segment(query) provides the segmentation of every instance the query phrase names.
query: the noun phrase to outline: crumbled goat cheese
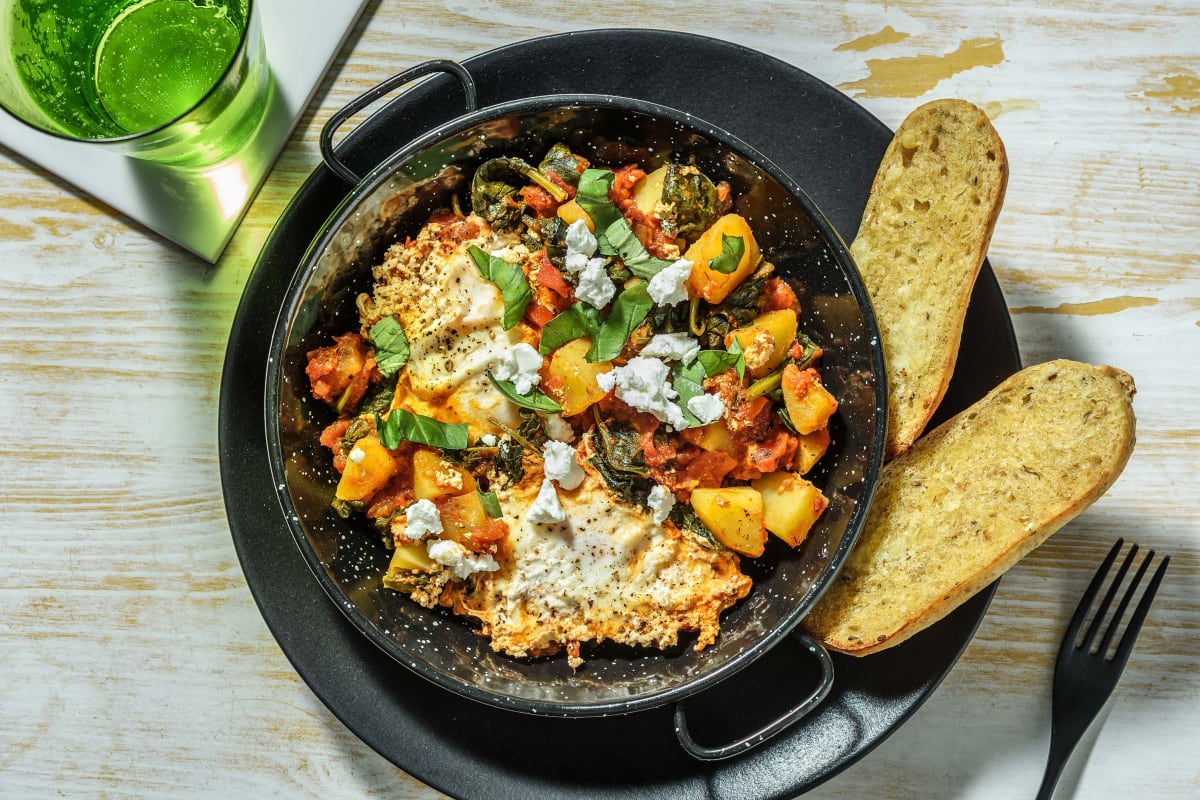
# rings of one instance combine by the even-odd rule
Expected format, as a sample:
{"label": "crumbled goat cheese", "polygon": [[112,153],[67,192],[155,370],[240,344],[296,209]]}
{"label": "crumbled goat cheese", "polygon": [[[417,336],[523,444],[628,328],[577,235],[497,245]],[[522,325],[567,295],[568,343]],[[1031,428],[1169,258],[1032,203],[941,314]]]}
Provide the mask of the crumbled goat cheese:
{"label": "crumbled goat cheese", "polygon": [[352,448],[347,457],[350,462],[357,464],[362,462],[367,454],[364,451],[356,445]]}
{"label": "crumbled goat cheese", "polygon": [[584,220],[580,219],[572,223],[568,228],[565,235],[565,242],[568,253],[573,252],[578,253],[589,259],[594,255],[598,247],[598,241]]}
{"label": "crumbled goat cheese", "polygon": [[699,340],[682,331],[682,333],[656,334],[642,349],[639,354],[646,357],[654,357],[669,361],[674,360],[689,364],[696,358],[700,348]]}
{"label": "crumbled goat cheese", "polygon": [[534,501],[528,509],[525,519],[531,523],[552,523],[561,522],[566,519],[566,513],[560,502],[554,485],[550,478],[545,478]]}
{"label": "crumbled goat cheese", "polygon": [[647,286],[647,293],[656,304],[671,306],[688,300],[686,285],[692,269],[692,262],[685,259],[679,259],[663,269],[651,278]]}
{"label": "crumbled goat cheese", "polygon": [[616,284],[609,278],[604,266],[604,259],[590,259],[584,269],[579,273],[575,293],[578,299],[588,303],[599,310],[608,304],[616,293]]}
{"label": "crumbled goat cheese", "polygon": [[498,445],[499,441],[495,434],[488,433],[480,437],[481,444],[486,447],[494,447]]}
{"label": "crumbled goat cheese", "polygon": [[443,527],[438,509],[429,499],[420,499],[406,509],[406,525],[404,531],[406,537],[417,540],[427,533],[438,534],[443,533]]}
{"label": "crumbled goat cheese", "polygon": [[725,410],[725,406],[720,397],[714,394],[701,394],[688,399],[687,408],[702,424],[708,424],[721,418]]}
{"label": "crumbled goat cheese", "polygon": [[597,383],[605,392],[615,390],[616,397],[632,407],[648,413],[678,429],[686,428],[688,424],[679,406],[672,401],[679,396],[670,382],[670,367],[660,359],[638,356],[633,358],[623,367],[617,367],[596,377]]}
{"label": "crumbled goat cheese", "polygon": [[449,568],[457,578],[464,579],[477,572],[489,572],[498,570],[498,564],[492,556],[487,554],[475,554],[456,541],[440,540],[429,541],[425,551],[432,560]]}
{"label": "crumbled goat cheese", "polygon": [[572,490],[578,487],[585,477],[584,472],[577,462],[575,448],[564,442],[550,440],[545,443],[543,450],[545,476],[558,482],[559,486],[566,490]]}
{"label": "crumbled goat cheese", "polygon": [[575,438],[575,432],[572,426],[564,420],[560,414],[549,414],[544,417],[544,429],[547,435],[552,439],[562,442],[572,442]]}
{"label": "crumbled goat cheese", "polygon": [[526,394],[541,382],[539,371],[544,360],[536,349],[526,343],[518,343],[492,363],[492,373],[497,380],[513,382],[517,394]]}
{"label": "crumbled goat cheese", "polygon": [[676,501],[673,494],[657,483],[650,491],[647,501],[655,523],[662,524],[667,518]]}

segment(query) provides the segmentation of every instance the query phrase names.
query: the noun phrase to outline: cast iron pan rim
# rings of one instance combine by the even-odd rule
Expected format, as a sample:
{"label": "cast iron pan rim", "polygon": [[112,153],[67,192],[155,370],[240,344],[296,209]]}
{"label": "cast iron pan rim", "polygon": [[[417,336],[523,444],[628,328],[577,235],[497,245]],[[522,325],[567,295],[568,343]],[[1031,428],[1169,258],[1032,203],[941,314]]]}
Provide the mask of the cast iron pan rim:
{"label": "cast iron pan rim", "polygon": [[[861,532],[881,466],[886,428],[886,377],[877,324],[867,291],[843,239],[809,195],[794,180],[764,155],[728,132],[693,115],[657,103],[613,95],[576,93],[538,96],[502,102],[456,118],[412,140],[372,170],[339,204],[309,247],[292,278],[273,329],[265,378],[263,407],[267,437],[267,455],[278,502],[291,535],[315,578],[347,619],[376,646],[419,675],[452,692],[489,705],[534,715],[584,717],[631,713],[680,700],[712,686],[743,669],[792,632],[831,583]],[[779,182],[801,205],[828,243],[861,311],[871,347],[875,387],[875,423],[868,447],[867,464],[861,479],[863,487],[840,541],[820,579],[781,621],[719,667],[685,683],[628,700],[585,703],[533,700],[480,689],[430,667],[370,624],[346,599],[343,592],[334,584],[307,539],[287,491],[279,431],[279,389],[282,353],[290,322],[302,300],[302,289],[321,254],[361,199],[391,177],[397,168],[445,137],[482,122],[516,113],[588,107],[629,111],[666,120],[700,132],[738,154]]]}

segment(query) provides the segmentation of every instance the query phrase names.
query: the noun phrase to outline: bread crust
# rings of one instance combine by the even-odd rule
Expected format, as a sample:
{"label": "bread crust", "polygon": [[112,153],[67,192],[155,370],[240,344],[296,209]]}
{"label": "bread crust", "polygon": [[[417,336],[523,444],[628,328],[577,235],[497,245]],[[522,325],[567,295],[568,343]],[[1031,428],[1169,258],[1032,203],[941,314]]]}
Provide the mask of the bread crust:
{"label": "bread crust", "polygon": [[831,650],[861,656],[892,647],[938,621],[1004,573],[1108,490],[1122,471],[1135,445],[1134,380],[1118,368],[1058,360],[1029,367],[1009,377],[976,403],[919,440],[912,449],[883,468],[861,537],[827,592],[802,624]]}
{"label": "bread crust", "polygon": [[1009,169],[1004,145],[984,112],[966,100],[942,99],[915,108],[897,130],[879,165],[851,252],[870,295],[881,334],[888,379],[889,407],[885,458],[892,458],[907,450],[922,433],[945,394],[957,358],[967,307],[1005,196]]}

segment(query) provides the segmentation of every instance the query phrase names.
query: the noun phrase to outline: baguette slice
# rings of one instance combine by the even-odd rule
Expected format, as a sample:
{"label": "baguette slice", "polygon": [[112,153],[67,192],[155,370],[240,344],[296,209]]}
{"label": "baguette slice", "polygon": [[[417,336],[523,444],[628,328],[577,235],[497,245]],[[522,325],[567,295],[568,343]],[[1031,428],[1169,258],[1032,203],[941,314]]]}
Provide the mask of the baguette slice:
{"label": "baguette slice", "polygon": [[851,252],[868,288],[881,331],[889,389],[888,430],[885,457],[889,459],[907,450],[923,431],[945,394],[957,357],[966,310],[1006,193],[1008,166],[1004,145],[985,114],[970,102],[950,99],[930,102],[915,109],[900,126],[880,163]]}
{"label": "baguette slice", "polygon": [[1122,370],[1059,359],[1024,369],[1005,380],[985,397],[919,440],[909,452],[884,466],[861,537],[831,586],[802,624],[830,649],[863,656],[896,645],[942,618],[993,581],[1103,494],[1122,472],[1134,445],[1133,379]]}

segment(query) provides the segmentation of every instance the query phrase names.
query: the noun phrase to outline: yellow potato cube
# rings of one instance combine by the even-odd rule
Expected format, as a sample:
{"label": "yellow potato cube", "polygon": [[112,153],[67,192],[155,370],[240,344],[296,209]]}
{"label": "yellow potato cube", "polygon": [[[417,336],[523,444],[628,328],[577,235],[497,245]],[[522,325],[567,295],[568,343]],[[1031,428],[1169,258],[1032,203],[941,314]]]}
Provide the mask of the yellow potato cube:
{"label": "yellow potato cube", "polygon": [[797,432],[802,435],[811,433],[827,426],[829,418],[836,412],[838,405],[837,401],[821,383],[819,373],[814,369],[799,370],[793,363],[784,368],[782,376],[782,391],[788,415]]}
{"label": "yellow potato cube", "polygon": [[691,440],[699,447],[707,451],[714,451],[732,453],[735,448],[734,442],[727,426],[724,421],[719,420],[695,429],[697,438]]}
{"label": "yellow potato cube", "polygon": [[799,436],[799,444],[794,463],[794,471],[800,474],[805,474],[810,471],[825,453],[830,443],[830,434],[827,426]]}
{"label": "yellow potato cube", "polygon": [[828,501],[810,481],[792,473],[781,471],[766,475],[752,482],[752,486],[761,493],[764,525],[768,531],[794,548],[803,542],[812,526],[828,505]]}
{"label": "yellow potato cube", "polygon": [[[688,283],[692,294],[712,304],[720,303],[754,270],[760,259],[759,248],[747,221],[738,214],[726,214],[718,219],[686,251],[685,258],[693,264]],[[722,253],[723,236],[741,238],[744,246],[743,255],[733,272],[726,274],[711,268],[709,262]]]}
{"label": "yellow potato cube", "polygon": [[652,215],[661,200],[667,169],[665,165],[647,174],[637,181],[633,188],[633,201],[639,211],[646,215]]}
{"label": "yellow potato cube", "polygon": [[371,435],[358,440],[351,450],[335,491],[336,498],[345,501],[356,501],[367,500],[381,488],[398,472],[399,466],[393,452],[384,447],[378,439]]}
{"label": "yellow potato cube", "polygon": [[597,383],[596,377],[611,370],[613,365],[610,361],[588,362],[585,357],[591,346],[591,341],[585,337],[567,343],[555,350],[548,366],[548,379],[543,387],[547,394],[562,407],[564,415],[569,416],[581,413],[605,396],[605,392]]}
{"label": "yellow potato cube", "polygon": [[560,205],[557,210],[557,216],[562,219],[569,225],[578,220],[582,219],[590,230],[594,231],[594,224],[582,207],[573,199]]}
{"label": "yellow potato cube", "polygon": [[413,455],[413,487],[416,498],[434,500],[446,496],[455,496],[475,491],[476,482],[470,474],[458,466],[444,460],[438,453],[428,449],[418,449]]}
{"label": "yellow potato cube", "polygon": [[692,493],[691,504],[699,517],[721,543],[738,553],[753,557],[761,556],[764,551],[767,533],[763,521],[763,499],[761,494],[753,487],[739,486],[722,488],[697,488]]}
{"label": "yellow potato cube", "polygon": [[785,359],[792,344],[795,340],[797,328],[797,317],[793,309],[780,309],[762,314],[745,327],[737,329],[733,334],[743,349],[748,374],[755,380],[769,373]]}
{"label": "yellow potato cube", "polygon": [[440,503],[439,509],[443,530],[441,538],[467,544],[467,534],[479,529],[486,524],[488,517],[477,492],[473,491],[469,493],[447,498]]}

